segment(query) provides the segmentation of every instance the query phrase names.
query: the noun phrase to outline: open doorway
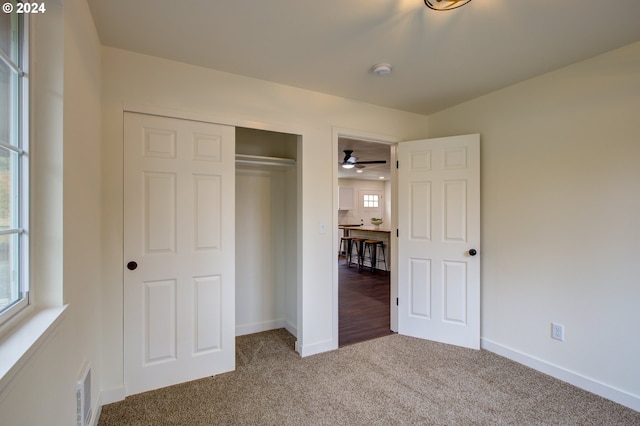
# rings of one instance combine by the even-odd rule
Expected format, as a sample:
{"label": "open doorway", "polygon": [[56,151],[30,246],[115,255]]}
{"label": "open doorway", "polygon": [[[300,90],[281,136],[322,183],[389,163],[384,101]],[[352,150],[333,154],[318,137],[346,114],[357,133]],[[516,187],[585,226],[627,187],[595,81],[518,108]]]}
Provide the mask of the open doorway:
{"label": "open doorway", "polygon": [[[338,342],[342,346],[390,334],[392,329],[391,318],[391,282],[392,270],[391,253],[393,224],[392,207],[394,175],[392,166],[393,146],[388,143],[375,142],[370,140],[340,135],[337,140],[338,158],[338,188],[339,196],[337,237],[339,242],[338,259]],[[365,244],[363,240],[379,242],[375,251],[370,243]]]}

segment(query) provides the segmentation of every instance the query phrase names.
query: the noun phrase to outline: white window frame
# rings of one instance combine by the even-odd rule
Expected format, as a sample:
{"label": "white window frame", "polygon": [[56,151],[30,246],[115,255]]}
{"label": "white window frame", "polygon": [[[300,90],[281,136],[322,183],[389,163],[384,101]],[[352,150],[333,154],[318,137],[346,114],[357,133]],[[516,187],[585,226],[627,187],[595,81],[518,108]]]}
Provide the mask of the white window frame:
{"label": "white window frame", "polygon": [[[0,312],[0,326],[14,318],[31,304],[29,284],[29,190],[29,126],[30,122],[29,103],[29,23],[28,14],[13,14],[12,18],[18,20],[18,40],[17,63],[4,52],[0,51],[0,61],[15,72],[18,77],[17,95],[9,109],[9,115],[17,114],[16,122],[18,123],[9,141],[0,141],[1,147],[18,155],[17,173],[18,181],[14,188],[17,194],[17,203],[16,208],[17,226],[0,231],[0,235],[16,235],[18,245],[16,252],[18,256],[16,276],[20,298]],[[17,2],[13,0],[14,10]]]}
{"label": "white window frame", "polygon": [[365,209],[371,209],[371,208],[375,209],[379,208],[380,204],[380,199],[381,197],[377,194],[366,194],[366,192],[363,196],[363,206],[361,206]]}

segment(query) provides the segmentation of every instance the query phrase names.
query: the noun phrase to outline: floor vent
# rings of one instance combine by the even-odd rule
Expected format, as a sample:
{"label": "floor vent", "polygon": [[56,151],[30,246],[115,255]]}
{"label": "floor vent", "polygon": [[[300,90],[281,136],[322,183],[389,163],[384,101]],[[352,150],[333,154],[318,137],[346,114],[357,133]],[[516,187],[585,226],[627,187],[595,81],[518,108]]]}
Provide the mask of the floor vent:
{"label": "floor vent", "polygon": [[91,408],[92,405],[91,400],[91,369],[89,364],[86,364],[82,371],[82,373],[76,383],[76,399],[77,407],[76,412],[77,426],[86,426],[90,425],[92,413]]}

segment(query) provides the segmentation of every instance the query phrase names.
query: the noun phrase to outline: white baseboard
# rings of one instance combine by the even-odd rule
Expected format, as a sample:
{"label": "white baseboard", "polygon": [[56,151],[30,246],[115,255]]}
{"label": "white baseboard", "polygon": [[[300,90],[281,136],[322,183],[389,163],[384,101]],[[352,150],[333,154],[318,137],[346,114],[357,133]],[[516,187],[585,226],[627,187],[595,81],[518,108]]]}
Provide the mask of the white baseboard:
{"label": "white baseboard", "polygon": [[267,331],[286,327],[285,321],[282,319],[275,320],[271,320],[262,322],[242,325],[236,325],[236,336],[239,336]]}
{"label": "white baseboard", "polygon": [[309,356],[329,351],[333,350],[338,349],[337,343],[332,340],[328,340],[320,342],[309,345],[304,345],[301,347],[299,347],[299,354],[303,357]]}
{"label": "white baseboard", "polygon": [[256,333],[277,329],[284,328],[295,337],[297,337],[297,328],[294,324],[289,321],[285,320],[272,320],[263,322],[244,325],[236,326],[236,337],[239,336]]}
{"label": "white baseboard", "polygon": [[630,408],[636,411],[640,411],[640,397],[618,389],[558,366],[552,364],[548,362],[494,342],[483,338],[481,341],[481,348],[499,355],[524,365],[585,390]]}
{"label": "white baseboard", "polygon": [[101,404],[104,405],[124,400],[126,395],[126,391],[124,386],[100,392],[100,396]]}

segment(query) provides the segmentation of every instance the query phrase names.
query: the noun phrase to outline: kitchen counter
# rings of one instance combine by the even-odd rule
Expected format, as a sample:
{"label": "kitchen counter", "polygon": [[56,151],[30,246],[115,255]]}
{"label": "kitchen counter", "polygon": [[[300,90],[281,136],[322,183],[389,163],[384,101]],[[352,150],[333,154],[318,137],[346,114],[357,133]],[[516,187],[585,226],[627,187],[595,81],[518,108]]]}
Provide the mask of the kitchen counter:
{"label": "kitchen counter", "polygon": [[[390,245],[390,229],[383,226],[366,225],[364,226],[339,226],[339,229],[342,229],[345,236],[364,238],[383,241],[388,270],[391,270],[391,265],[390,258],[391,260]],[[379,262],[379,268],[384,268],[383,263]]]}
{"label": "kitchen counter", "polygon": [[342,225],[338,228],[351,231],[352,230],[358,230],[370,232],[383,232],[390,233],[390,229],[387,228],[382,226],[369,225],[359,226],[354,226]]}

